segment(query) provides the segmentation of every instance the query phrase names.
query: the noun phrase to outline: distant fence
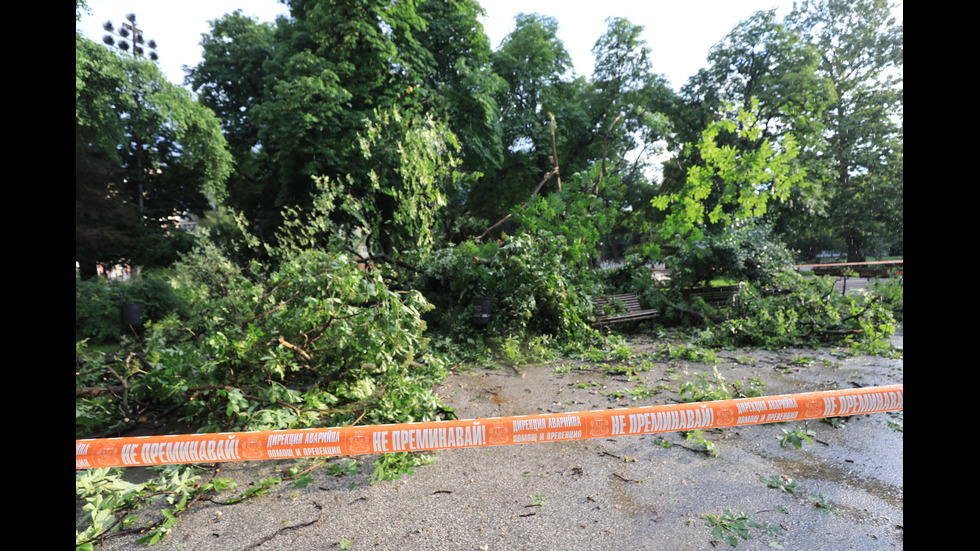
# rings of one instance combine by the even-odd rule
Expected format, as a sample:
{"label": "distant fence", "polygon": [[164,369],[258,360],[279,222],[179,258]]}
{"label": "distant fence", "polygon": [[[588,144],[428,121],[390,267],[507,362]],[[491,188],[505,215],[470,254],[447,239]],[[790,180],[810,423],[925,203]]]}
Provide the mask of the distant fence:
{"label": "distant fence", "polygon": [[891,261],[878,261],[843,263],[805,264],[793,266],[798,270],[810,270],[816,275],[823,275],[843,277],[857,277],[864,278],[887,277],[893,274],[903,275],[904,260],[893,260]]}

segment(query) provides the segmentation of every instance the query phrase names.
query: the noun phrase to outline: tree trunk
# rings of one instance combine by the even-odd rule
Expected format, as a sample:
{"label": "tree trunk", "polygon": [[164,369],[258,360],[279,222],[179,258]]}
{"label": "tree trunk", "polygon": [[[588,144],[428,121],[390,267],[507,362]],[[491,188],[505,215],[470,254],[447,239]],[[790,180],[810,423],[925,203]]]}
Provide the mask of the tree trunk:
{"label": "tree trunk", "polygon": [[851,236],[846,237],[847,249],[847,262],[851,263],[854,262],[864,262],[866,258],[863,251],[863,240],[857,237]]}

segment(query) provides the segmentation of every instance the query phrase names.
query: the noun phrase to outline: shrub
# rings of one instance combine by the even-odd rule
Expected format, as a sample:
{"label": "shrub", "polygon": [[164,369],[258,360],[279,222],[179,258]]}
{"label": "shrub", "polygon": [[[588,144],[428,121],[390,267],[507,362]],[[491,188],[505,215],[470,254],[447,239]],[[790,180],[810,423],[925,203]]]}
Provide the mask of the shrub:
{"label": "shrub", "polygon": [[747,281],[760,288],[768,288],[784,272],[791,269],[793,258],[791,252],[774,237],[768,226],[755,223],[746,223],[727,227],[698,241],[688,242],[667,260],[673,284],[682,287],[694,287],[704,285],[714,279],[720,278],[737,281]]}
{"label": "shrub", "polygon": [[904,284],[902,275],[895,275],[885,279],[877,279],[872,282],[870,287],[873,292],[880,296],[886,305],[892,309],[897,320],[902,321],[904,310]]}
{"label": "shrub", "polygon": [[[470,348],[472,353],[482,354],[488,346],[500,346],[507,340],[529,341],[538,336],[546,336],[558,346],[574,343],[594,343],[599,334],[590,327],[587,317],[591,309],[589,295],[598,290],[598,281],[590,272],[576,268],[565,255],[567,251],[563,238],[544,231],[512,237],[505,236],[499,243],[479,244],[469,241],[456,246],[435,251],[419,262],[424,272],[411,284],[437,306],[427,317],[433,332]],[[482,329],[472,324],[473,300],[477,296],[490,296],[493,300],[491,323]]]}
{"label": "shrub", "polygon": [[93,344],[105,342],[109,340],[118,338],[120,331],[119,293],[110,282],[98,278],[88,281],[76,280],[76,341],[88,339]]}
{"label": "shrub", "polygon": [[110,280],[98,278],[88,281],[76,280],[76,341],[88,339],[93,345],[117,340],[122,330],[121,325],[120,302],[136,302],[142,305],[143,320],[160,320],[171,314],[181,315],[186,308],[186,303],[162,273],[150,273],[144,278],[130,281]]}
{"label": "shrub", "polygon": [[431,420],[441,408],[431,387],[445,375],[442,362],[426,355],[422,312],[431,307],[417,291],[398,293],[389,289],[378,273],[363,270],[346,254],[310,250],[284,259],[270,271],[256,262],[239,267],[206,241],[179,265],[178,287],[194,296],[187,319],[171,316],[146,328],[145,349],[146,375],[134,389],[136,397],[148,401],[172,400],[180,405],[183,416],[206,430],[257,430],[347,424],[357,421],[371,424]]}
{"label": "shrub", "polygon": [[808,280],[794,272],[787,272],[773,282],[772,288],[763,290],[751,287],[739,296],[727,319],[704,332],[705,344],[716,346],[756,347],[771,348],[790,346],[816,346],[837,342],[865,352],[878,354],[891,352],[888,338],[897,330],[892,308],[875,292],[842,294],[834,288],[834,278],[817,278]]}

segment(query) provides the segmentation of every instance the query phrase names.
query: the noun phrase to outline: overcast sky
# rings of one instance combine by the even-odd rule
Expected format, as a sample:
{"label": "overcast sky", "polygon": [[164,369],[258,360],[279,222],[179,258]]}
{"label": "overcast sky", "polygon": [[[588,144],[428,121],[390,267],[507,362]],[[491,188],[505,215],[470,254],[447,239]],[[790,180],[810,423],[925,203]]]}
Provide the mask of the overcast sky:
{"label": "overcast sky", "polygon": [[594,59],[591,51],[596,42],[607,30],[606,20],[610,17],[624,17],[634,24],[643,26],[645,31],[643,37],[652,51],[652,66],[655,73],[665,75],[676,90],[700,69],[704,67],[709,49],[731,31],[739,22],[749,18],[756,11],[777,8],[782,16],[792,8],[793,0],[606,0],[573,2],[554,0],[489,0],[481,4],[488,13],[483,23],[494,49],[514,27],[514,16],[519,13],[536,13],[556,17],[560,27],[558,35],[573,58],[574,68],[577,74],[591,75]]}
{"label": "overcast sky", "polygon": [[[593,61],[591,50],[596,41],[606,30],[606,18],[614,16],[624,17],[645,28],[645,38],[652,51],[653,71],[666,76],[676,90],[704,65],[708,51],[740,22],[756,11],[777,8],[782,17],[792,8],[792,0],[601,0],[593,2],[570,2],[566,0],[485,0],[482,4],[487,13],[482,23],[494,49],[514,27],[514,16],[519,12],[554,16],[560,24],[559,36],[572,56],[575,70],[579,74],[591,74]],[[103,22],[110,20],[118,27],[127,13],[135,13],[146,38],[157,40],[161,66],[171,82],[183,83],[183,65],[196,66],[201,60],[200,36],[210,31],[209,22],[237,9],[262,21],[274,21],[277,15],[289,12],[278,0],[170,0],[165,2],[140,0],[87,0],[92,14],[84,14],[77,26],[88,38],[101,43]]]}

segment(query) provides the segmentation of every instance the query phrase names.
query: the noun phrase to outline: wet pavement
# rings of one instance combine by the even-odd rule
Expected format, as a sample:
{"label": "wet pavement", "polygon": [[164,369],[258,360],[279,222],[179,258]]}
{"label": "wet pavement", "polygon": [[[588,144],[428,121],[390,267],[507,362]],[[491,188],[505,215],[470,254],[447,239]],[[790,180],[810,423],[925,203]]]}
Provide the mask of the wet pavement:
{"label": "wet pavement", "polygon": [[[744,526],[752,539],[739,539],[738,549],[903,549],[903,412],[845,417],[843,428],[811,419],[804,428],[813,432],[813,442],[798,449],[779,441],[795,424],[771,424],[704,431],[718,455],[705,454],[702,446],[675,433],[433,452],[434,462],[396,480],[370,484],[375,456],[357,456],[358,473],[332,477],[324,467],[312,472],[312,483],[299,487],[284,482],[262,497],[232,506],[220,503],[293,463],[253,462],[223,464],[219,476],[235,478],[239,487],[187,511],[167,538],[152,548],[192,550],[245,549],[278,550],[350,549],[579,550],[696,550],[730,546],[713,540],[708,516],[721,517],[727,511],[748,516],[719,523],[727,527]],[[454,374],[438,390],[460,418],[472,418],[676,403],[681,382],[721,376],[729,387],[736,382],[771,395],[903,383],[903,359],[843,355],[839,350],[724,351],[716,364],[652,359],[661,343],[649,337],[634,341],[634,364],[643,368],[630,377],[612,360],[589,363],[567,361],[513,368],[472,369]],[[108,540],[102,550],[146,549],[129,536]],[[141,513],[149,520],[160,514],[151,508]],[[337,458],[331,462],[345,464],[350,458]],[[902,347],[902,334],[893,341]]]}

